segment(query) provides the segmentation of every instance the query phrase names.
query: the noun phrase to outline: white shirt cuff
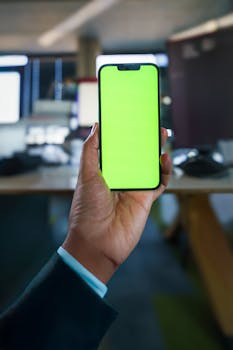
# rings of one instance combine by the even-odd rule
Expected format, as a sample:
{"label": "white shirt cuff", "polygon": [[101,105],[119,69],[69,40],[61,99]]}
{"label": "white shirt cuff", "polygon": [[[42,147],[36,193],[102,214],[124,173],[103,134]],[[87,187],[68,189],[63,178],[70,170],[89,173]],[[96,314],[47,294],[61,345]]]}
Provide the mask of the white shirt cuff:
{"label": "white shirt cuff", "polygon": [[96,277],[80,263],[70,254],[62,247],[59,247],[57,251],[57,252],[63,261],[65,263],[78,275],[98,294],[101,298],[103,298],[107,292],[108,289],[107,286]]}

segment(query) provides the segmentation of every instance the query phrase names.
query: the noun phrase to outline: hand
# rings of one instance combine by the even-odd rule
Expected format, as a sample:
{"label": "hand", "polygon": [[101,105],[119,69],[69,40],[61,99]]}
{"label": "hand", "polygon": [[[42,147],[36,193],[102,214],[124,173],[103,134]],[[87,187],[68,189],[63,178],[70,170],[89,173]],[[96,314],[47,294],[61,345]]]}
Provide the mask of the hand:
{"label": "hand", "polygon": [[[108,281],[117,268],[129,255],[139,241],[151,208],[152,203],[160,196],[167,186],[171,170],[171,162],[169,157],[166,153],[161,156],[162,180],[159,189],[148,191],[110,191],[104,180],[99,169],[98,156],[99,141],[98,134],[98,124],[95,124],[90,135],[84,144],[81,159],[79,176],[71,208],[69,222],[69,231],[63,247],[91,272],[104,283]],[[166,143],[167,135],[167,129],[161,128],[162,144]]]}

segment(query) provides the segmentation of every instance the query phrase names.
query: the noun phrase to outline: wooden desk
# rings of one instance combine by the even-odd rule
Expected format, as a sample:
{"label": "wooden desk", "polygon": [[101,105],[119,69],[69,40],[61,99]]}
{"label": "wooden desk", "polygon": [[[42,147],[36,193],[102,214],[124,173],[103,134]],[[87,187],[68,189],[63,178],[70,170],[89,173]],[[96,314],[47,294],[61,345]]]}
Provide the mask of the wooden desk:
{"label": "wooden desk", "polygon": [[[43,167],[34,172],[26,174],[7,177],[0,177],[0,194],[7,194],[48,193],[52,194],[56,193],[59,194],[68,193],[72,194],[75,188],[76,182],[77,181],[78,167],[70,166],[61,166],[59,167]],[[183,194],[187,195],[192,194],[227,193],[233,193],[233,169],[230,170],[229,176],[221,179],[201,179],[184,176],[181,178],[177,178],[173,177],[170,182],[166,193]]]}
{"label": "wooden desk", "polygon": [[[203,180],[187,177],[177,178],[173,177],[166,192],[175,194],[179,200],[180,206],[180,214],[169,233],[171,235],[178,225],[182,224],[188,233],[191,247],[210,298],[214,314],[223,333],[228,336],[233,336],[233,255],[232,250],[226,236],[221,227],[209,202],[208,195],[212,193],[233,193],[233,169],[230,170],[229,176],[221,179],[207,179]],[[58,167],[42,168],[33,173],[10,177],[0,177],[0,194],[31,194],[29,193],[67,194],[72,195],[76,184],[78,169],[75,167],[64,166]]]}
{"label": "wooden desk", "polygon": [[175,194],[180,204],[180,210],[178,215],[174,222],[165,234],[171,235],[183,226],[188,235],[191,248],[209,296],[210,302],[217,321],[224,335],[231,337],[233,336],[233,255],[232,248],[227,240],[227,237],[218,221],[209,201],[209,194],[216,193],[233,193],[233,169],[231,169],[228,177],[220,179],[198,179],[185,176],[179,179],[173,178],[170,183],[168,191]]}
{"label": "wooden desk", "polygon": [[25,174],[15,176],[5,177],[0,177],[0,194],[41,194],[71,194],[72,196],[76,184],[78,171],[78,167],[66,166],[60,166],[58,167],[41,167],[36,171]]}

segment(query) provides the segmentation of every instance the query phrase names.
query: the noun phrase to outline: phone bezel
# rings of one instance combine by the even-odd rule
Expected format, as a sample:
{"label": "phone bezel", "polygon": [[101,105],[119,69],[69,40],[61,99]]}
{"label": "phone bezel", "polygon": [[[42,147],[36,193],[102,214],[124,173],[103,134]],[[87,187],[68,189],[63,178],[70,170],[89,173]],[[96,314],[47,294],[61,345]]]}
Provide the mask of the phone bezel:
{"label": "phone bezel", "polygon": [[[158,75],[158,97],[157,95],[158,101],[158,127],[159,133],[158,137],[159,145],[159,158],[160,160],[161,152],[161,131],[160,110],[160,88],[159,73],[159,69],[157,65],[153,63],[148,63],[150,62],[145,63],[141,62],[142,63],[115,63],[105,64],[101,66],[98,72],[98,97],[99,103],[98,105],[99,111],[99,158],[100,169],[102,172],[102,149],[101,120],[101,95],[100,80],[101,70],[109,66],[117,67],[122,65],[129,66],[133,67],[131,66],[139,65],[141,68],[141,65],[146,66],[150,65],[155,67],[157,71]],[[155,190],[160,187],[161,183],[161,165],[159,160],[159,182],[157,186],[155,187],[149,188],[145,187],[141,188],[110,188],[111,191],[146,191]],[[127,70],[134,70],[132,69],[122,69],[122,71]],[[140,69],[135,69],[138,70]]]}

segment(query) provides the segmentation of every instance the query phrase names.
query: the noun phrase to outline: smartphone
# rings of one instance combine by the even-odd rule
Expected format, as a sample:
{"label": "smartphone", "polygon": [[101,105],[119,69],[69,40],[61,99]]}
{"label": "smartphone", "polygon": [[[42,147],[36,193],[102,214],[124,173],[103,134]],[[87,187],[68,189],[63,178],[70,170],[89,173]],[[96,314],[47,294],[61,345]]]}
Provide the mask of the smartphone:
{"label": "smartphone", "polygon": [[160,132],[159,109],[159,78],[158,67],[151,63],[143,63],[137,64],[131,63],[129,64],[108,64],[101,67],[98,74],[99,94],[99,114],[100,136],[100,167],[104,178],[109,188],[113,190],[135,190],[156,189],[160,184]]}

